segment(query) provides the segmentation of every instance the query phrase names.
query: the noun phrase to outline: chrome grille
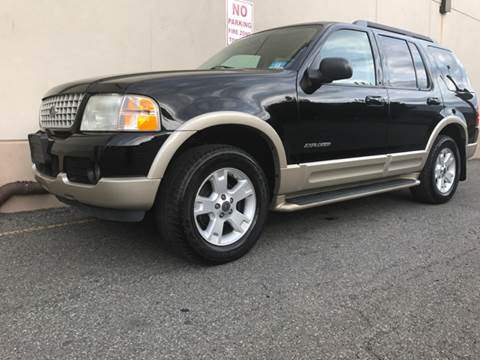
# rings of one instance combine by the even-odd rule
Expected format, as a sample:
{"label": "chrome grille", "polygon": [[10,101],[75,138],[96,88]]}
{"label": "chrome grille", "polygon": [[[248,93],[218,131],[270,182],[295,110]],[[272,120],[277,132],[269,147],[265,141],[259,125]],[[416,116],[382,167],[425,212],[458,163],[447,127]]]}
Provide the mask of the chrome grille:
{"label": "chrome grille", "polygon": [[42,128],[67,129],[71,127],[75,120],[78,109],[85,95],[81,93],[75,93],[73,94],[67,94],[50,97],[43,100],[40,109],[40,125]]}

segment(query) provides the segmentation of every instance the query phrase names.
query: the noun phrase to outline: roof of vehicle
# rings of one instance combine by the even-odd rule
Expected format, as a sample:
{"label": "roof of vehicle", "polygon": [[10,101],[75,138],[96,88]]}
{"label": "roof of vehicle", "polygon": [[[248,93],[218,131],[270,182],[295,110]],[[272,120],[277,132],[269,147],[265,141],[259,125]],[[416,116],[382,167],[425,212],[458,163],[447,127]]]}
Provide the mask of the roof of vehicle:
{"label": "roof of vehicle", "polygon": [[338,23],[336,22],[323,21],[321,22],[312,22],[302,23],[287,25],[271,28],[270,28],[256,32],[250,35],[253,35],[269,31],[276,30],[287,29],[295,27],[310,26],[323,26]]}
{"label": "roof of vehicle", "polygon": [[[354,25],[365,27],[392,33],[398,34],[417,39],[432,43],[436,43],[433,39],[427,36],[419,34],[406,30],[394,27],[373,22],[365,20],[358,20],[351,23]],[[296,24],[288,25],[264,30],[256,33],[260,33],[265,31],[276,30],[295,27],[306,26],[322,26],[334,24],[341,24],[340,22],[326,21],[321,21],[317,22],[312,22]]]}
{"label": "roof of vehicle", "polygon": [[422,40],[429,42],[434,43],[433,39],[430,38],[430,37],[415,33],[410,31],[381,24],[364,20],[358,20],[353,22],[353,24],[357,25],[371,28],[399,34],[410,37]]}

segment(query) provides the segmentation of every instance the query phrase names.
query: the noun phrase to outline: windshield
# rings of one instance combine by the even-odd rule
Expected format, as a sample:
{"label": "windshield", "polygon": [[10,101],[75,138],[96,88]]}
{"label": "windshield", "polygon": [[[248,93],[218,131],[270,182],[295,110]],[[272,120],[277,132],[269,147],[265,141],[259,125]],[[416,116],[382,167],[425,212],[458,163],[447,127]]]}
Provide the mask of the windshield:
{"label": "windshield", "polygon": [[199,69],[235,68],[233,69],[283,69],[307,47],[317,32],[321,29],[321,25],[303,25],[294,27],[271,30],[252,35],[240,40],[225,48],[201,65]]}

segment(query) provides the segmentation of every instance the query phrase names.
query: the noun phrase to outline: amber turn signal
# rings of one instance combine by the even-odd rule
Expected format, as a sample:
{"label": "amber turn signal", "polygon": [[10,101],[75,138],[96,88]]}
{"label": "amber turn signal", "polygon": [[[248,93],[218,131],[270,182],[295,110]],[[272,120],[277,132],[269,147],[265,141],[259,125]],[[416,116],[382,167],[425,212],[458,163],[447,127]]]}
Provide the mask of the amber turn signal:
{"label": "amber turn signal", "polygon": [[160,129],[160,121],[158,107],[154,100],[149,98],[135,95],[126,95],[124,98],[120,114],[120,125],[123,125],[123,130],[144,131],[156,131]]}
{"label": "amber turn signal", "polygon": [[137,95],[100,94],[91,97],[88,102],[82,119],[81,130],[84,131],[159,131],[161,128],[161,123],[159,107],[155,100],[148,97]]}

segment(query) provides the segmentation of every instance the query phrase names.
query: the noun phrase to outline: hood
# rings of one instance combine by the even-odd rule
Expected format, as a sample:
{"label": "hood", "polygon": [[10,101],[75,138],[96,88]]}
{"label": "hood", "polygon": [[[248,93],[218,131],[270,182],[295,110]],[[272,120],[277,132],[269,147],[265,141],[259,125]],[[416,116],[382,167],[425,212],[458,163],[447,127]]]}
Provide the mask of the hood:
{"label": "hood", "polygon": [[[94,77],[61,84],[49,90],[44,97],[49,97],[49,96],[73,93],[100,92],[108,92],[123,93],[128,85],[140,81],[162,77],[162,75],[178,72],[145,72],[143,73],[123,74],[102,76]],[[106,91],[102,91],[103,88]]]}
{"label": "hood", "polygon": [[225,69],[227,70],[197,70],[142,73],[87,79],[58,86],[49,91],[46,96],[80,92],[93,94],[98,93],[127,93],[143,95],[154,98],[160,104],[162,115],[162,123],[165,129],[176,129],[184,122],[194,117],[205,113],[219,111],[237,111],[251,114],[266,120],[271,119],[272,109],[278,109],[277,104],[291,101],[296,98],[296,71],[287,70]]}
{"label": "hood", "polygon": [[173,78],[183,79],[188,78],[195,78],[217,76],[223,76],[234,73],[252,74],[257,73],[267,73],[272,71],[266,70],[239,70],[188,70],[168,71],[146,72],[140,73],[124,74],[101,76],[83,79],[58,85],[51,89],[45,94],[44,98],[55,95],[74,93],[125,93],[130,85],[139,85],[144,82],[164,80],[170,80]]}

